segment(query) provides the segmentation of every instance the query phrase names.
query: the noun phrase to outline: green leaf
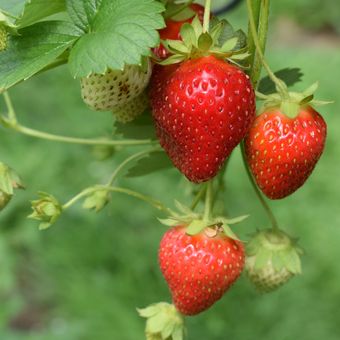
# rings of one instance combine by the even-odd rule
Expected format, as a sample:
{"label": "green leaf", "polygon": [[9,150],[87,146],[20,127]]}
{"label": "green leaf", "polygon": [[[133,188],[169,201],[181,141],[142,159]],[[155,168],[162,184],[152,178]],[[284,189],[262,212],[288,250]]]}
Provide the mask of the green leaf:
{"label": "green leaf", "polygon": [[115,122],[113,134],[116,135],[120,135],[124,138],[129,139],[149,139],[154,140],[156,139],[155,130],[152,119],[151,112],[146,112],[140,116],[133,121],[128,124],[123,123]]}
{"label": "green leaf", "polygon": [[41,70],[56,59],[69,47],[75,42],[78,37],[79,32],[73,24],[60,21],[49,21],[38,23],[20,30],[19,31],[20,36],[10,36],[7,49],[0,54],[0,93],[21,81],[29,78]]}
{"label": "green leaf", "polygon": [[26,2],[22,13],[18,18],[15,23],[19,27],[17,28],[22,28],[28,26],[52,15],[66,10],[65,0],[30,0]]}
{"label": "green leaf", "polygon": [[152,173],[173,167],[173,166],[167,155],[162,151],[157,152],[153,152],[139,160],[134,166],[130,168],[126,176],[129,177],[136,177],[148,175]]}
{"label": "green leaf", "polygon": [[[81,26],[86,33],[80,38],[71,51],[69,61],[70,68],[71,72],[74,77],[85,77],[92,73],[97,73],[102,74],[108,69],[123,69],[125,64],[138,65],[141,63],[141,56],[149,56],[151,47],[157,46],[159,42],[159,33],[156,31],[164,26],[164,21],[161,13],[164,9],[162,4],[154,0],[89,0],[85,2],[77,0],[70,0],[71,4],[68,7],[70,15],[76,25]],[[69,8],[72,3],[75,10]]]}
{"label": "green leaf", "polygon": [[[301,81],[303,74],[299,68],[287,68],[274,72],[276,76],[285,82],[288,87],[292,86],[297,83]],[[275,92],[275,84],[271,81],[269,77],[268,76],[263,78],[262,78],[260,82],[259,81],[258,91],[264,94],[270,94]]]}
{"label": "green leaf", "polygon": [[174,64],[179,63],[185,60],[185,56],[177,54],[175,55],[173,55],[158,64],[160,64],[166,66],[166,65],[170,65]]}
{"label": "green leaf", "polygon": [[191,235],[195,235],[199,233],[205,228],[207,227],[207,225],[205,221],[201,220],[193,220],[188,226],[186,230],[186,234]]}

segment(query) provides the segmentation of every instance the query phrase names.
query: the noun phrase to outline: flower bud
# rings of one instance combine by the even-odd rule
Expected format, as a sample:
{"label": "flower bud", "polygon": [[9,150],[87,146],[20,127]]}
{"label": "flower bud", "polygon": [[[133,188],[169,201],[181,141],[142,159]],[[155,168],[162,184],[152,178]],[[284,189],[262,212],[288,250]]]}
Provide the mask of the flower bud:
{"label": "flower bud", "polygon": [[41,230],[49,228],[53,224],[54,224],[59,217],[62,211],[62,207],[55,197],[47,193],[39,192],[40,199],[31,202],[33,211],[33,213],[27,217],[40,221],[39,229]]}
{"label": "flower bud", "polygon": [[104,190],[98,190],[93,193],[87,197],[83,205],[84,210],[85,209],[94,210],[97,212],[101,211],[109,202],[111,197],[109,192],[108,191],[103,189]]}

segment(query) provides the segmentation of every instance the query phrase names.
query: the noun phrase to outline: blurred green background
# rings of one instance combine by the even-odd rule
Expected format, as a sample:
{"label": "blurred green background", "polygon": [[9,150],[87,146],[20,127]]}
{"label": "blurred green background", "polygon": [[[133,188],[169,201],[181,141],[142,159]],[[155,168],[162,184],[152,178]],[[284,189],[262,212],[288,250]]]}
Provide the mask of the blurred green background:
{"label": "blurred green background", "polygon": [[[157,265],[157,246],[165,229],[156,219],[160,214],[143,203],[124,196],[114,195],[111,204],[100,214],[84,211],[80,204],[67,211],[53,228],[39,233],[36,223],[25,218],[30,212],[29,200],[35,198],[37,190],[48,191],[64,202],[85,187],[106,181],[115,167],[131,150],[117,150],[113,158],[101,162],[94,156],[93,149],[86,147],[52,143],[33,139],[0,129],[0,159],[19,171],[28,189],[17,194],[9,206],[0,216],[0,339],[65,340],[92,339],[105,340],[134,340],[143,339],[144,320],[139,318],[135,309],[159,301],[169,301],[169,293]],[[298,238],[306,253],[303,259],[303,274],[278,291],[268,295],[258,295],[244,277],[209,311],[187,321],[190,339],[275,340],[338,340],[340,336],[339,312],[340,298],[340,268],[337,263],[340,253],[340,191],[340,160],[337,142],[340,131],[340,112],[339,89],[340,70],[339,1],[294,1],[273,2],[270,36],[267,57],[274,70],[286,67],[302,67],[305,76],[296,89],[303,89],[316,80],[320,80],[319,99],[336,100],[335,104],[320,108],[329,126],[329,135],[326,151],[306,186],[285,200],[271,203],[282,227]],[[79,97],[79,85],[70,77],[66,66],[34,78],[14,88],[11,92],[20,121],[25,125],[54,133],[82,136],[97,136],[110,133],[112,126],[111,114],[89,112]],[[245,176],[237,149],[228,170],[224,203],[232,215],[248,213],[252,216],[236,228],[244,240],[254,229],[268,226],[268,222]],[[172,207],[174,198],[188,202],[188,185],[174,169],[145,177],[119,181],[124,185],[161,199]],[[247,18],[244,4],[227,16],[235,27],[246,27]],[[2,112],[5,105],[0,101]]]}

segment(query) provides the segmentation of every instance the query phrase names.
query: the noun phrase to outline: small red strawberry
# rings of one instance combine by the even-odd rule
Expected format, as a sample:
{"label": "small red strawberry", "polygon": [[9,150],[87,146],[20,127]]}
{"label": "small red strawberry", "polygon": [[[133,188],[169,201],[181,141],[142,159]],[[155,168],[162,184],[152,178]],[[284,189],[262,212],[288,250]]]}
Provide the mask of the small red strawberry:
{"label": "small red strawberry", "polygon": [[[181,27],[185,23],[191,23],[194,17],[185,20],[177,21],[170,18],[166,20],[166,27],[159,31],[160,39],[164,40],[168,39],[175,40],[181,39],[180,32]],[[152,52],[160,59],[166,59],[169,55],[169,53],[165,47],[161,44],[156,48]],[[190,9],[194,11],[199,18],[201,22],[203,22],[204,12],[204,7],[198,4],[190,4]]]}
{"label": "small red strawberry", "polygon": [[283,113],[279,107],[270,108],[265,110],[261,115],[257,117],[246,138],[245,143],[245,149],[248,163],[258,185],[265,195],[271,199],[281,199],[291,194],[303,185],[312,172],[324,149],[327,131],[327,127],[325,122],[318,112],[316,112],[311,106],[307,105],[299,107],[297,114],[291,118]]}
{"label": "small red strawberry", "polygon": [[185,61],[179,66],[172,66],[166,70],[158,71],[151,82],[151,104],[157,132],[161,145],[165,150],[174,164],[190,181],[198,183],[209,180],[216,175],[226,159],[245,136],[252,123],[255,116],[255,101],[254,92],[248,76],[237,67],[221,59],[211,56]]}
{"label": "small red strawberry", "polygon": [[173,301],[177,309],[184,315],[195,315],[207,309],[223,296],[223,295],[237,279],[243,270],[245,257],[243,244],[239,241],[230,238],[219,228],[206,228],[198,234],[191,236],[186,233],[186,227],[182,226],[177,226],[166,232],[160,244],[159,255],[159,261],[161,270],[168,284],[172,294]]}

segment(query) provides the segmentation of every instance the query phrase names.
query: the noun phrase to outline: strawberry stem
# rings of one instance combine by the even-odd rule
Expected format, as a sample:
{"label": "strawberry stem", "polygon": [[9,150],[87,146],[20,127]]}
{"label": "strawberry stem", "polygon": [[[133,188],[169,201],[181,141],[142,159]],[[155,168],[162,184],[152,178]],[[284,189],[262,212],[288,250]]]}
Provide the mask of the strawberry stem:
{"label": "strawberry stem", "polygon": [[213,0],[206,0],[205,3],[204,19],[203,24],[203,33],[205,33],[209,32],[210,19],[211,7],[211,1]]}
{"label": "strawberry stem", "polygon": [[195,196],[191,205],[191,210],[194,210],[196,208],[204,194],[205,194],[206,190],[206,185],[202,185],[200,189],[196,195]]}
{"label": "strawberry stem", "polygon": [[[282,99],[289,99],[289,95],[288,90],[286,85],[282,80],[275,76],[274,72],[271,70],[264,57],[264,54],[262,50],[260,41],[257,32],[252,5],[252,0],[247,0],[247,4],[249,19],[249,23],[250,29],[256,49],[258,57],[269,76],[276,86],[278,93],[281,95]],[[269,0],[267,6],[269,7]],[[262,45],[263,47],[263,42]]]}
{"label": "strawberry stem", "polygon": [[158,210],[163,211],[165,214],[172,215],[176,214],[172,210],[166,207],[159,201],[151,197],[132,190],[126,188],[110,186],[102,185],[97,185],[85,189],[75,196],[62,206],[63,210],[65,210],[69,208],[80,200],[91,194],[95,193],[97,191],[101,191],[105,190],[109,192],[123,193],[135,198],[137,198],[148,203]]}
{"label": "strawberry stem", "polygon": [[15,111],[10,97],[8,92],[3,93],[3,94],[7,110],[7,116],[0,116],[0,125],[2,125],[6,128],[9,128],[22,134],[33,137],[53,141],[73,144],[88,145],[118,146],[136,146],[151,145],[155,145],[159,144],[158,141],[148,140],[111,140],[107,138],[96,138],[92,139],[71,137],[57,135],[44,132],[32,129],[24,126],[18,123]]}
{"label": "strawberry stem", "polygon": [[243,140],[241,143],[241,149],[242,157],[245,169],[249,179],[258,198],[267,214],[272,226],[273,231],[277,231],[279,230],[279,226],[275,216],[272,211],[270,207],[267,203],[265,199],[259,189],[248,166],[246,158],[244,142]]}

